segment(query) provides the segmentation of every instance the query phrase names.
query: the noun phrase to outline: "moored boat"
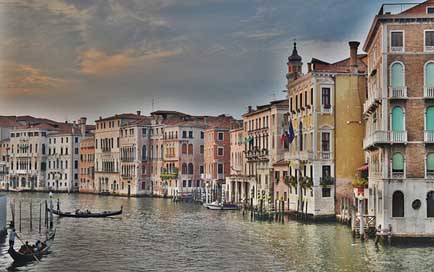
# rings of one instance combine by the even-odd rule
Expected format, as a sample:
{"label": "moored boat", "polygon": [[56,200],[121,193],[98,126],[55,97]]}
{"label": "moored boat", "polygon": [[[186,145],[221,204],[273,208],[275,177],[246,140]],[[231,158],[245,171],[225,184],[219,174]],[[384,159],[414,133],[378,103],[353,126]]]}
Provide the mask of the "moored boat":
{"label": "moored boat", "polygon": [[207,208],[211,210],[238,210],[241,208],[237,205],[235,204],[221,203],[217,202],[213,202],[211,203],[206,205]]}
{"label": "moored boat", "polygon": [[98,213],[87,211],[81,211],[77,210],[76,212],[63,212],[59,210],[53,209],[52,212],[60,217],[64,217],[83,218],[98,218],[114,216],[122,214],[123,210],[122,206],[121,209],[117,211],[110,211],[96,212]]}
{"label": "moored boat", "polygon": [[18,251],[17,251],[12,247],[9,248],[8,252],[10,256],[14,259],[14,262],[20,262],[22,263],[35,261],[35,260],[39,261],[43,256],[48,254],[55,237],[55,229],[54,232],[48,235],[48,238],[44,241],[42,243],[43,247],[39,251],[35,251],[32,253],[26,253]]}

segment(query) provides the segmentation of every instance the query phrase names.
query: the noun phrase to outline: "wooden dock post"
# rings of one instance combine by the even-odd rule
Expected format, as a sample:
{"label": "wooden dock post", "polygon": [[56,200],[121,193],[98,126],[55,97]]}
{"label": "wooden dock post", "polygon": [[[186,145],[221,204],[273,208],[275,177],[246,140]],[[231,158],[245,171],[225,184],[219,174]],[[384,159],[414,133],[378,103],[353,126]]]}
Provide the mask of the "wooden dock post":
{"label": "wooden dock post", "polygon": [[39,233],[41,233],[41,225],[42,211],[42,202],[40,202],[39,207],[39,213],[40,211],[39,218]]}
{"label": "wooden dock post", "polygon": [[30,231],[32,231],[32,201],[30,198]]}
{"label": "wooden dock post", "polygon": [[22,203],[20,199],[19,206],[19,230],[21,233],[21,229],[22,223],[21,225],[22,213]]}

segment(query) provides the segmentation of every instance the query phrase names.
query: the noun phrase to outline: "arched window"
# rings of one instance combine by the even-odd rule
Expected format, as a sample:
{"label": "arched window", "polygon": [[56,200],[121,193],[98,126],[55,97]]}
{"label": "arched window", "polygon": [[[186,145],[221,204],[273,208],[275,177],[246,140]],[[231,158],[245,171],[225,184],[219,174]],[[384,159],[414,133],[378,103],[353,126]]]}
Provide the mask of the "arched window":
{"label": "arched window", "polygon": [[185,163],[183,163],[182,166],[182,174],[188,174],[187,168],[187,164]]}
{"label": "arched window", "polygon": [[427,193],[427,217],[434,217],[434,191],[431,191]]}
{"label": "arched window", "polygon": [[[425,130],[430,131],[434,131],[434,106],[429,106],[426,110],[426,119]],[[434,66],[434,63],[433,64]]]}
{"label": "arched window", "polygon": [[194,168],[193,170],[193,165],[194,164],[190,163],[188,165],[188,174],[193,175],[193,172]]}
{"label": "arched window", "polygon": [[405,173],[404,172],[404,156],[400,153],[395,153],[392,157],[392,173],[401,174]]}
{"label": "arched window", "polygon": [[425,87],[431,88],[434,87],[434,62],[430,61],[425,66]]}
{"label": "arched window", "polygon": [[299,150],[302,151],[303,149],[303,125],[301,121],[299,124]]}
{"label": "arched window", "polygon": [[193,154],[193,144],[189,144],[188,147],[188,154],[191,154],[189,155]]}
{"label": "arched window", "polygon": [[160,149],[161,155],[161,159],[163,159],[164,151],[163,146],[162,144]]}
{"label": "arched window", "polygon": [[182,144],[182,154],[187,154],[187,144],[183,143],[185,144]]}
{"label": "arched window", "polygon": [[400,191],[396,191],[393,193],[392,202],[392,217],[404,217],[404,194]]}
{"label": "arched window", "polygon": [[391,67],[391,86],[394,87],[401,87],[405,86],[405,80],[404,78],[405,74],[404,67],[402,63],[396,62],[397,63],[393,63]]}
{"label": "arched window", "polygon": [[427,175],[432,176],[434,176],[434,153],[429,153],[427,156],[426,163],[427,171]]}
{"label": "arched window", "polygon": [[146,146],[147,145],[143,145],[142,148],[142,160],[146,160],[147,155],[146,151],[147,153]]}
{"label": "arched window", "polygon": [[398,106],[394,106],[392,110],[392,131],[404,131],[404,115],[402,107]]}
{"label": "arched window", "polygon": [[45,155],[46,153],[46,148],[45,144],[42,144],[42,155]]}

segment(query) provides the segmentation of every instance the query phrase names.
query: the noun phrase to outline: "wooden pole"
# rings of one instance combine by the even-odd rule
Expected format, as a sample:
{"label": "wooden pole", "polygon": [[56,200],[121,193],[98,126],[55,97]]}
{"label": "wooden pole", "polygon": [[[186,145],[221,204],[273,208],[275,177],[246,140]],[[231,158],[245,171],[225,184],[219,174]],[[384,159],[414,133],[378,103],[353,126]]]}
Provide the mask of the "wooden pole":
{"label": "wooden pole", "polygon": [[19,216],[19,230],[21,233],[21,228],[22,224],[21,226],[22,212],[22,208],[21,210],[22,204],[20,199],[19,206],[19,213],[20,211]]}
{"label": "wooden pole", "polygon": [[30,200],[30,231],[32,231],[32,200]]}
{"label": "wooden pole", "polygon": [[41,224],[42,210],[42,202],[40,202],[39,209],[40,207],[39,212],[40,212],[39,219],[39,233],[41,233]]}

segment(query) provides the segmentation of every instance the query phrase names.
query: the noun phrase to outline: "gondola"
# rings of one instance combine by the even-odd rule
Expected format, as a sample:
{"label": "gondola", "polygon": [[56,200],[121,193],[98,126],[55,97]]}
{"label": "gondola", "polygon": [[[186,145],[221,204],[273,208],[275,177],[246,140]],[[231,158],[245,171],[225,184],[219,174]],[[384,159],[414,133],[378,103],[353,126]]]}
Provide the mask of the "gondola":
{"label": "gondola", "polygon": [[56,231],[54,229],[54,232],[48,235],[48,238],[42,243],[46,246],[41,250],[33,253],[22,253],[18,251],[16,251],[13,247],[9,248],[8,252],[12,258],[13,258],[14,262],[21,263],[31,262],[37,260],[39,261],[43,256],[48,254],[51,246],[54,240]]}
{"label": "gondola", "polygon": [[[60,217],[64,217],[81,218],[98,218],[114,216],[122,214],[123,208],[122,210],[122,206],[121,209],[117,211],[105,211],[97,213],[95,213],[87,211],[67,212],[63,212],[59,210],[53,209],[52,212]],[[48,210],[50,211],[49,207]]]}
{"label": "gondola", "polygon": [[206,208],[212,210],[238,210],[241,208],[237,205],[235,204],[221,203],[217,202],[213,202],[206,205]]}

